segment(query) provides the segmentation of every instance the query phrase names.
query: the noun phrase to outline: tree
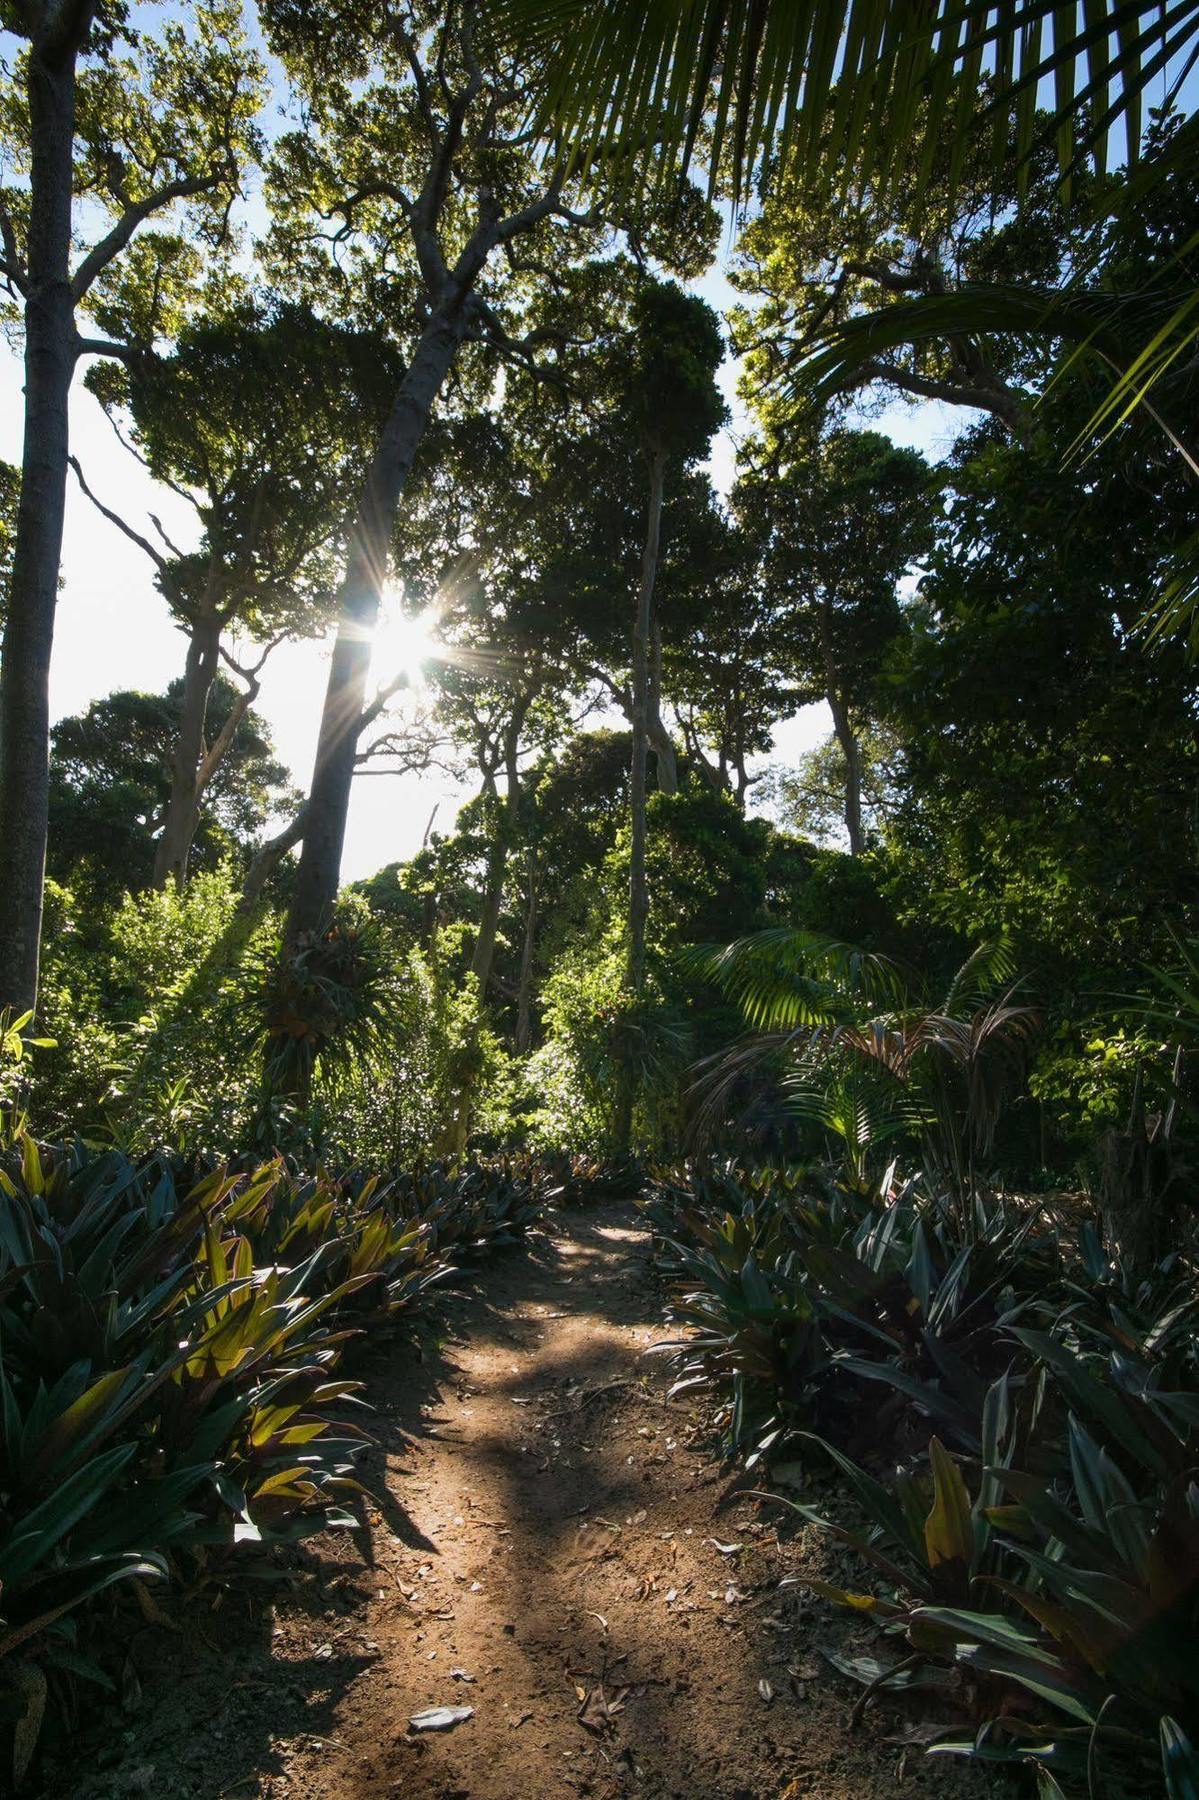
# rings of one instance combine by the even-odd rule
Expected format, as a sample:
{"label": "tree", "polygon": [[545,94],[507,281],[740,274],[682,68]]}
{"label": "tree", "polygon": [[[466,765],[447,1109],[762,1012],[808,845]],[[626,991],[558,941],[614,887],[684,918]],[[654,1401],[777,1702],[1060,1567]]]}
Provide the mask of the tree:
{"label": "tree", "polygon": [[[197,548],[183,553],[157,528],[160,545],[101,505],[102,512],[150,556],[161,591],[188,642],[171,788],[156,846],[154,884],[183,883],[203,796],[258,693],[265,659],[283,638],[315,635],[327,627],[342,540],[346,484],[353,479],[380,426],[388,389],[398,377],[396,353],[379,336],[321,320],[303,306],[264,299],[245,299],[223,314],[190,320],[168,357],[145,354],[123,366],[97,365],[86,381],[116,419],[129,418],[133,448],[156,478],[191,501],[201,530]],[[217,732],[207,729],[208,704],[222,661],[245,685]],[[238,662],[228,640],[235,633],[259,648],[253,660]]]}
{"label": "tree", "polygon": [[[683,171],[701,148],[714,186],[726,176],[736,199],[759,177],[822,169],[842,186],[866,181],[883,196],[910,191],[920,207],[943,152],[948,155],[950,197],[975,141],[990,124],[993,169],[1006,171],[1013,136],[1021,195],[1038,149],[1055,148],[1064,192],[1089,158],[1101,173],[1125,159],[1132,173],[1115,204],[1129,218],[1195,166],[1199,120],[1192,112],[1170,149],[1141,169],[1143,95],[1156,75],[1168,82],[1167,105],[1177,100],[1199,53],[1199,8],[1160,9],[1147,0],[1100,0],[1097,5],[1054,7],[1041,0],[942,0],[920,9],[896,0],[852,0],[838,6],[778,5],[766,13],[733,0],[645,7],[636,0],[607,0],[589,14],[587,30],[559,0],[497,0],[498,14],[512,38],[540,53],[542,128],[560,156],[603,153],[627,183],[645,182],[641,147],[651,140]],[[1150,281],[1077,312],[1068,293],[1023,309],[1023,328],[1068,338],[1076,349],[1110,355],[1097,334],[1115,320],[1127,327],[1109,386],[1084,430],[1117,423],[1185,362],[1199,332],[1194,267],[1164,299]],[[992,295],[937,309],[936,335],[950,338],[996,325]],[[1190,606],[1199,594],[1194,556],[1181,575]],[[977,101],[985,70],[995,79],[981,120]],[[1054,110],[1038,113],[1038,93],[1052,79]],[[1183,440],[1176,445],[1195,467],[1199,457]],[[935,294],[919,304],[927,326]],[[879,347],[859,335],[858,352]]]}
{"label": "tree", "polygon": [[[1099,207],[1070,209],[1063,203],[1053,150],[1043,147],[1028,166],[1019,163],[1013,143],[999,169],[982,132],[962,160],[949,144],[939,147],[924,187],[881,188],[869,178],[847,178],[829,161],[776,178],[738,240],[733,283],[755,301],[737,314],[734,329],[762,423],[784,435],[789,416],[810,405],[814,376],[819,371],[821,402],[860,403],[861,388],[916,401],[935,400],[990,413],[1018,438],[1028,439],[1034,391],[1044,373],[1044,355],[1018,337],[955,329],[940,313],[957,297],[994,283],[1043,295],[1093,259],[1107,231]],[[923,302],[928,329],[908,335]],[[985,88],[979,96],[980,117],[985,112]],[[1015,205],[1023,179],[1023,204]]]}
{"label": "tree", "polygon": [[20,471],[14,466],[0,460],[0,636],[7,615],[20,488]]}
{"label": "tree", "polygon": [[[195,0],[190,32],[181,20],[168,20],[153,39],[140,40],[127,27],[124,8],[81,0],[4,0],[0,22],[26,43],[13,76],[4,84],[0,131],[19,178],[0,189],[0,270],[24,334],[26,400],[21,492],[0,681],[0,831],[8,859],[7,904],[0,934],[0,1002],[29,1009],[36,995],[48,795],[49,673],[59,575],[68,457],[68,396],[81,355],[124,355],[168,328],[202,267],[203,257],[225,244],[243,165],[254,150],[258,65],[245,49],[238,8],[223,0]],[[83,207],[106,228],[76,253],[75,222]],[[146,222],[184,208],[182,231],[141,232]],[[80,334],[79,314],[90,315],[105,337]],[[115,53],[121,39],[137,51],[134,57]]]}
{"label": "tree", "polygon": [[861,737],[876,709],[875,684],[888,648],[902,630],[898,584],[932,543],[934,503],[928,466],[918,452],[898,448],[878,433],[836,431],[801,448],[793,461],[747,470],[739,479],[732,502],[745,530],[758,537],[761,583],[776,607],[784,607],[789,648],[785,666],[802,700],[826,700],[845,767],[843,817],[851,855],[863,850]]}
{"label": "tree", "polygon": [[[846,838],[846,795],[850,772],[844,751],[834,733],[800,756],[792,767],[775,766],[764,777],[757,797],[784,828],[822,847],[842,845]],[[872,721],[857,733],[858,773],[861,796],[860,825],[865,838],[880,837],[899,805],[902,775],[902,748],[894,732],[884,724]]]}
{"label": "tree", "polygon": [[[170,800],[180,716],[186,704],[186,682],[176,679],[162,695],[123,690],[91,704],[83,714],[62,719],[53,727],[50,773],[50,875],[63,885],[85,880],[95,909],[114,904],[122,892],[135,892],[151,884],[155,865],[155,840]],[[242,710],[240,690],[218,674],[209,697],[209,727],[219,736],[229,718],[237,713],[241,727],[204,791],[194,836],[193,860],[200,869],[211,869],[227,858],[244,866],[268,817],[291,798],[288,772],[275,756],[267,724],[252,710]]]}
{"label": "tree", "polygon": [[1171,930],[1190,931],[1196,875],[1194,814],[1197,684],[1183,644],[1170,640],[1150,650],[1135,625],[1193,515],[1193,494],[1152,425],[1142,419],[1085,462],[1063,468],[1055,445],[1085,421],[1103,384],[1097,372],[1081,363],[1046,395],[1044,429],[1028,450],[1000,442],[988,428],[968,434],[945,471],[947,507],[918,597],[907,609],[908,630],[897,643],[880,700],[904,747],[898,807],[891,825],[907,890],[923,918],[974,939],[1006,931],[1018,940],[1043,989],[1105,983],[1110,993],[1128,989]]}
{"label": "tree", "polygon": [[527,70],[489,41],[476,4],[436,11],[422,6],[296,5],[272,0],[263,9],[273,45],[295,75],[310,109],[312,127],[280,144],[271,184],[279,219],[274,241],[277,263],[298,283],[376,321],[381,315],[405,341],[405,371],[360,486],[338,598],[339,621],[304,828],[303,847],[289,936],[318,929],[336,889],[370,661],[370,638],[379,613],[397,511],[432,411],[465,346],[479,344],[482,355],[458,379],[483,411],[494,389],[497,359],[528,365],[542,341],[512,336],[526,290],[522,262],[527,244],[549,261],[563,260],[567,234],[604,249],[601,216],[579,211],[579,186],[534,158],[527,129]]}

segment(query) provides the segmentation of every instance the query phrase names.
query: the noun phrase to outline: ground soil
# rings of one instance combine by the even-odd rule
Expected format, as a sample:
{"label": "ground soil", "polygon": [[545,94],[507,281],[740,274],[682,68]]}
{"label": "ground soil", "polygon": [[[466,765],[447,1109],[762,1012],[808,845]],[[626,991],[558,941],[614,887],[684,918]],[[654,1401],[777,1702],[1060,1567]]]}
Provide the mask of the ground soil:
{"label": "ground soil", "polygon": [[[701,1409],[666,1399],[667,1359],[645,1354],[667,1336],[644,1231],[632,1206],[604,1205],[556,1216],[527,1248],[497,1255],[446,1304],[446,1337],[418,1358],[409,1347],[378,1347],[363,1367],[378,1442],[370,1477],[380,1501],[367,1543],[339,1533],[305,1548],[280,1584],[236,1592],[215,1612],[192,1605],[149,1619],[131,1643],[122,1685],[124,1712],[59,1747],[47,1770],[47,1796],[93,1800],[134,1794],[172,1800],[525,1800],[525,1796],[641,1796],[645,1800],[882,1800],[882,1796],[940,1794],[959,1800],[996,1791],[970,1766],[923,1756],[921,1733],[932,1703],[872,1701],[855,1725],[849,1718],[859,1693],[827,1664],[822,1650],[876,1652],[875,1635],[784,1580],[821,1566],[829,1541],[812,1530],[779,1538],[776,1520],[714,1456]],[[474,1715],[445,1733],[414,1732],[410,1718],[432,1706],[471,1707]]]}

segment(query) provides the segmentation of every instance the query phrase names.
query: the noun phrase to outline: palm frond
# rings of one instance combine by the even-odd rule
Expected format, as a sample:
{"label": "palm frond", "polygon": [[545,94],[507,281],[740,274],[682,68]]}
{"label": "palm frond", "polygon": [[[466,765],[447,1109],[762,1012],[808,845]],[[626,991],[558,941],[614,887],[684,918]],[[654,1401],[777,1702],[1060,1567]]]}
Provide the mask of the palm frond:
{"label": "palm frond", "polygon": [[[646,145],[657,148],[657,166],[685,170],[701,146],[713,183],[725,171],[739,197],[763,167],[829,159],[829,165],[888,186],[921,186],[933,164],[934,133],[959,165],[978,129],[975,89],[983,72],[996,76],[991,111],[998,162],[1014,130],[1022,165],[1040,141],[1055,142],[1065,178],[1087,154],[1100,166],[1138,159],[1145,89],[1186,62],[1199,42],[1199,0],[1087,0],[1082,7],[1041,0],[804,0],[602,0],[582,13],[566,0],[492,0],[491,15],[503,37],[534,53],[541,76],[538,122],[545,137],[579,164],[601,162],[643,179]],[[1053,90],[1048,120],[1038,116],[1038,92]]]}
{"label": "palm frond", "polygon": [[726,996],[737,1003],[749,1024],[757,1030],[787,1032],[830,1025],[845,1017],[848,1001],[877,1003],[896,998],[903,986],[900,972],[894,961],[824,935],[788,927],[776,927],[756,933],[724,946],[699,945],[680,954],[682,966],[714,983]]}
{"label": "palm frond", "polygon": [[952,1015],[966,1005],[978,1005],[999,983],[1011,983],[1016,971],[1016,958],[1010,939],[1002,935],[982,943],[969,955],[954,976],[940,1009],[943,1015]]}

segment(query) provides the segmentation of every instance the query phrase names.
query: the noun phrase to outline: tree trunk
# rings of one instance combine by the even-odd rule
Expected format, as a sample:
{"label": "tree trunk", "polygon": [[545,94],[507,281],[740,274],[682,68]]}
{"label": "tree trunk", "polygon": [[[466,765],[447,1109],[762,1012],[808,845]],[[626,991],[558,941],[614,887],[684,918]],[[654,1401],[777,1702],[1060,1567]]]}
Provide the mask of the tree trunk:
{"label": "tree trunk", "polygon": [[520,791],[518,760],[520,735],[528,711],[529,699],[521,697],[505,729],[504,744],[505,793],[502,813],[497,816],[494,836],[489,856],[480,923],[472,955],[471,971],[477,979],[479,1006],[485,1005],[494,964],[495,948],[506,877],[510,842],[519,819]]}
{"label": "tree trunk", "polygon": [[339,602],[339,624],[328,680],[305,823],[303,851],[286,935],[290,943],[322,926],[337,893],[357,747],[371,657],[371,635],[376,625],[397,507],[433,405],[458,351],[466,325],[461,295],[439,306],[425,329],[399,391],[368,473],[356,517]]}
{"label": "tree trunk", "polygon": [[21,491],[0,680],[0,837],[6,862],[3,922],[0,926],[0,1004],[24,1013],[36,1000],[48,810],[49,762],[49,678],[61,555],[69,449],[68,406],[77,353],[70,269],[76,74],[76,42],[50,55],[35,42],[30,48],[27,86],[32,146],[28,238],[28,289],[25,307],[25,409]]}
{"label": "tree trunk", "polygon": [[650,659],[653,595],[658,562],[664,482],[665,454],[656,450],[651,458],[649,502],[632,655],[632,755],[630,781],[631,864],[630,869],[628,978],[633,994],[640,995],[644,986],[646,958],[646,928],[649,910],[646,865],[647,750],[649,741]]}
{"label": "tree trunk", "polygon": [[155,888],[162,890],[171,877],[181,888],[186,880],[188,860],[197,826],[201,793],[198,777],[205,744],[205,726],[210,696],[219,669],[220,621],[206,614],[197,621],[188,642],[179,725],[173,757],[171,786],[163,827],[156,846],[153,879]]}
{"label": "tree trunk", "polygon": [[530,841],[527,853],[524,929],[517,999],[517,1016],[515,1047],[519,1055],[526,1055],[532,1047],[532,990],[538,916],[537,893],[537,860],[535,843]]}
{"label": "tree trunk", "polygon": [[[495,832],[489,856],[479,928],[472,955],[471,972],[476,984],[476,1008],[468,1039],[467,1065],[474,1063],[474,1052],[478,1044],[494,965],[496,942],[506,877],[510,842],[519,819],[520,791],[518,759],[520,736],[533,696],[527,693],[518,699],[504,732],[505,795],[502,813],[496,819]],[[456,1096],[454,1109],[442,1141],[445,1152],[454,1158],[464,1153],[469,1140],[475,1097],[474,1087],[465,1081]]]}
{"label": "tree trunk", "polygon": [[[630,776],[630,836],[631,840],[627,979],[634,998],[640,998],[644,989],[646,969],[646,931],[649,909],[646,860],[647,844],[646,813],[647,786],[646,767],[649,736],[650,666],[653,596],[659,553],[665,465],[664,452],[654,451],[651,458],[649,501],[632,650],[632,754]],[[631,1151],[636,1072],[627,1051],[617,1090],[614,1130],[617,1151],[626,1155]]]}
{"label": "tree trunk", "polygon": [[252,859],[244,881],[238,908],[240,914],[254,911],[274,870],[291,849],[303,839],[307,813],[306,805],[301,807],[290,822],[273,838],[260,845]]}
{"label": "tree trunk", "polygon": [[864,846],[862,827],[862,788],[860,743],[843,704],[835,690],[829,689],[828,699],[833,718],[835,734],[844,757],[846,770],[843,814],[851,855],[859,856]]}
{"label": "tree trunk", "polygon": [[835,735],[845,760],[846,769],[843,813],[851,856],[861,855],[863,840],[861,817],[862,798],[861,751],[858,737],[840,691],[836,658],[833,650],[831,607],[827,600],[820,605],[819,623],[826,682],[826,696],[832,716]]}
{"label": "tree trunk", "polygon": [[660,629],[655,622],[652,633],[652,657],[650,665],[648,721],[649,741],[655,753],[658,791],[672,795],[678,793],[678,766],[675,745],[661,717],[661,691],[662,649]]}

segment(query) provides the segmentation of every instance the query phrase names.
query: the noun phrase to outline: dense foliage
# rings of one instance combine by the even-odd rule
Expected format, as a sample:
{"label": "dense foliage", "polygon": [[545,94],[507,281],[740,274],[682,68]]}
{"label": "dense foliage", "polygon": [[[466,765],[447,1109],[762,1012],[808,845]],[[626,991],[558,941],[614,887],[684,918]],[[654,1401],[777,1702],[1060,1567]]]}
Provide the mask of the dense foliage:
{"label": "dense foliage", "polygon": [[[808,9],[794,46],[784,10],[596,8],[569,88],[560,7],[425,0],[187,0],[150,28],[148,6],[0,4],[0,322],[25,354],[23,464],[0,468],[0,1673],[0,1716],[19,1783],[44,1719],[113,1674],[98,1626],[179,1574],[199,1587],[305,1533],[362,1523],[363,1398],[346,1370],[364,1330],[417,1324],[454,1267],[524,1233],[552,1198],[642,1197],[676,1325],[679,1386],[707,1396],[722,1444],[864,1559],[876,1588],[820,1592],[876,1621],[895,1657],[862,1678],[909,1686],[927,1659],[963,1671],[964,1733],[935,1747],[1034,1764],[1042,1789],[1198,1792],[1194,1057],[1199,1038],[1195,360],[1197,169],[1189,7],[1135,34],[1090,5],[1081,49],[1064,8],[965,7],[952,43],[942,7],[914,46],[896,6]],[[177,658],[148,693],[125,684],[54,718],[50,654],[67,655],[88,573],[61,552],[78,507],[138,556]],[[457,783],[462,803],[349,886],[341,869],[356,793],[376,777],[425,818],[427,771]],[[307,789],[282,762],[280,665],[330,649]],[[71,455],[77,378],[122,463]],[[1142,131],[1135,96],[1152,74],[1169,92]]]}

